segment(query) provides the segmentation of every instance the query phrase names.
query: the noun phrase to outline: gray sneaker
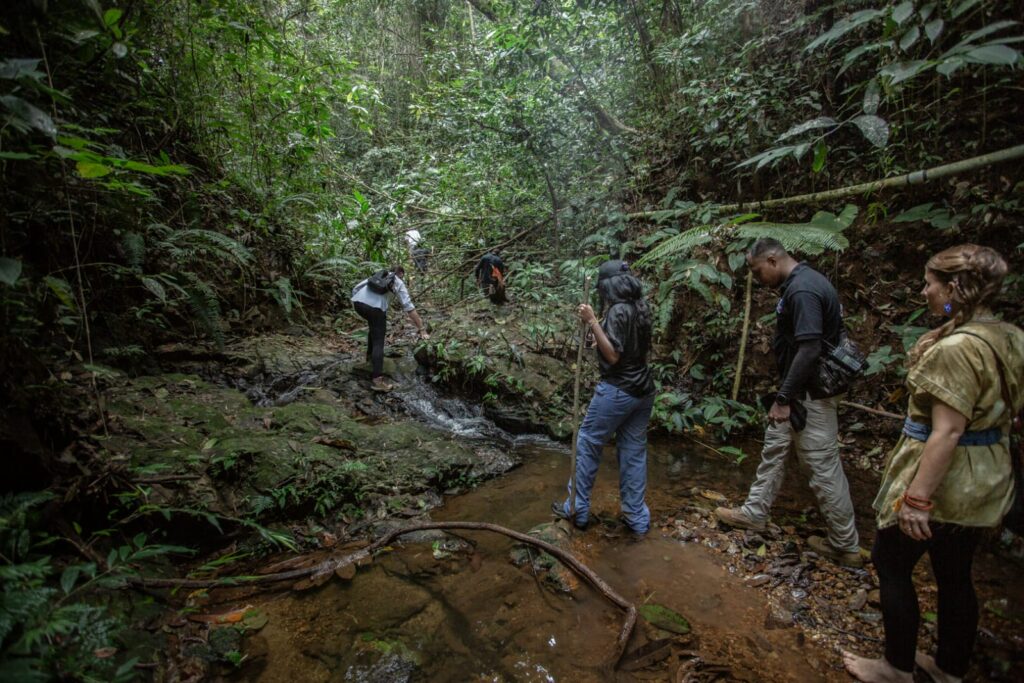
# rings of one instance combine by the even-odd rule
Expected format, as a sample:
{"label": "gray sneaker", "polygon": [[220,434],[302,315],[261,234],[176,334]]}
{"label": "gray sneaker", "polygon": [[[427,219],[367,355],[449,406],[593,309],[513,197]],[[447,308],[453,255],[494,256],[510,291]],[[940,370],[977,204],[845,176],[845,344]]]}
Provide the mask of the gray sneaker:
{"label": "gray sneaker", "polygon": [[731,508],[717,507],[715,510],[716,517],[722,522],[734,528],[762,531],[766,530],[766,523],[764,520],[758,521],[750,518],[742,512],[741,508]]}

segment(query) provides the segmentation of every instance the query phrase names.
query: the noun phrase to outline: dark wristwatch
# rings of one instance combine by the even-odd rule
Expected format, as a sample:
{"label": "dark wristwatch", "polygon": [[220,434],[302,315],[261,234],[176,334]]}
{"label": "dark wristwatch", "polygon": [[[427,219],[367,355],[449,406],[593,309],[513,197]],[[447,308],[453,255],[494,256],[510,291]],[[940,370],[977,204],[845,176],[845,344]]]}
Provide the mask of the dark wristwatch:
{"label": "dark wristwatch", "polygon": [[776,394],[775,401],[774,401],[777,405],[782,406],[788,406],[790,403],[790,398],[784,394],[778,393],[780,394]]}

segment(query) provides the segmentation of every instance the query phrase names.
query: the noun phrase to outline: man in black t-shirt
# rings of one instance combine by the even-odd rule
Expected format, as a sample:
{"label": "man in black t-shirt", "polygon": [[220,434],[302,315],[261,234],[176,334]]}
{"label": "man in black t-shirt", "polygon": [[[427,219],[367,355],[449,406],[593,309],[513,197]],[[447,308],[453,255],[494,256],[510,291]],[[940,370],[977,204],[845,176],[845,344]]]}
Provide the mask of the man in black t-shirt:
{"label": "man in black t-shirt", "polygon": [[[840,303],[835,289],[825,276],[792,257],[776,239],[764,238],[756,242],[747,255],[748,266],[761,284],[780,289],[781,296],[776,306],[777,324],[773,345],[780,379],[779,388],[769,409],[769,422],[756,478],[742,508],[716,508],[717,517],[729,526],[758,530],[765,528],[772,503],[783,481],[785,462],[791,443],[811,472],[811,485],[829,529],[828,539],[811,535],[807,542],[818,553],[846,566],[862,566],[862,561],[849,487],[839,456],[837,407],[840,397],[823,395],[813,386],[820,356],[839,343],[843,328]],[[793,421],[792,416],[803,416],[803,408],[806,412],[805,425]]]}

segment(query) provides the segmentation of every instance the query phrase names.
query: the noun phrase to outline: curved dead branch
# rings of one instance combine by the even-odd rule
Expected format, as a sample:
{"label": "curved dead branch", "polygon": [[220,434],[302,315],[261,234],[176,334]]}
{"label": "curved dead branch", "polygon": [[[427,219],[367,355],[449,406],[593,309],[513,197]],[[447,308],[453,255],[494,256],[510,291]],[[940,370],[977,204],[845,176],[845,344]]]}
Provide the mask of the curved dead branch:
{"label": "curved dead branch", "polygon": [[637,609],[632,603],[620,595],[593,571],[567,552],[551,544],[523,533],[490,523],[456,522],[432,522],[412,525],[391,531],[364,548],[340,557],[332,557],[312,566],[269,574],[204,580],[133,577],[128,579],[129,584],[149,588],[177,588],[200,589],[220,587],[260,585],[303,578],[314,580],[338,571],[350,565],[369,560],[376,551],[388,545],[398,537],[411,532],[439,529],[454,529],[488,531],[504,535],[522,543],[539,548],[553,556],[585,580],[618,607],[625,611],[626,615],[616,642],[616,649],[611,663],[613,668],[617,665],[623,654],[636,623]]}

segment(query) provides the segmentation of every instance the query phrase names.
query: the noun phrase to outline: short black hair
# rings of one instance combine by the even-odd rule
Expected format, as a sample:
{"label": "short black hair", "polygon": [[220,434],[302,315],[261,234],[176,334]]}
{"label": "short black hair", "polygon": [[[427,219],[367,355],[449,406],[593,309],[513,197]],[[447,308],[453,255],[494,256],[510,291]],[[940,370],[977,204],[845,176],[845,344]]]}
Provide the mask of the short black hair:
{"label": "short black hair", "polygon": [[401,277],[405,277],[405,270],[403,265],[396,264],[391,267],[391,272]]}
{"label": "short black hair", "polygon": [[770,254],[785,255],[789,254],[783,245],[779,240],[768,237],[758,239],[748,250],[748,256],[752,259],[762,258]]}

